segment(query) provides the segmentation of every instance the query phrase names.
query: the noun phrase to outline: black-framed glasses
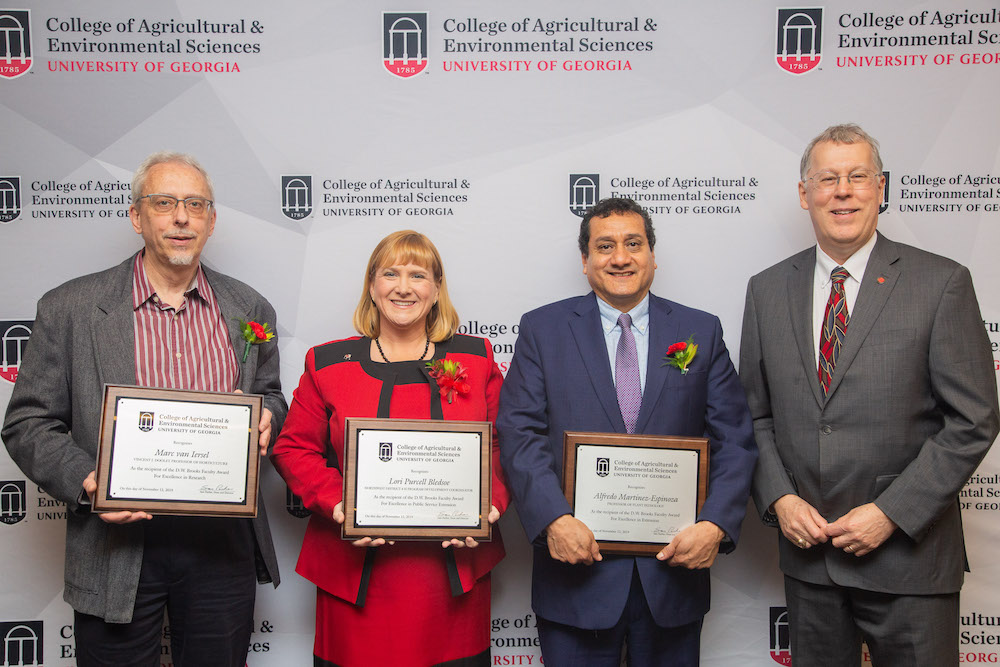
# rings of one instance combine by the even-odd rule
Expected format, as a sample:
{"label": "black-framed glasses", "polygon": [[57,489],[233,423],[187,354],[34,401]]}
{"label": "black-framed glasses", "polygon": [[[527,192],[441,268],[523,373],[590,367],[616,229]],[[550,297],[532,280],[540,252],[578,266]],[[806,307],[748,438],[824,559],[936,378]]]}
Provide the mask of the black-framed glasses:
{"label": "black-framed glasses", "polygon": [[832,191],[838,187],[841,179],[845,179],[848,184],[853,188],[859,190],[866,190],[876,187],[879,182],[880,174],[865,170],[856,170],[845,176],[842,176],[830,171],[826,171],[818,172],[811,177],[806,181],[812,181],[814,186],[818,191],[825,192]]}
{"label": "black-framed glasses", "polygon": [[169,195],[163,194],[149,194],[138,198],[141,199],[148,199],[151,207],[155,212],[163,214],[167,213],[171,213],[175,211],[179,203],[183,203],[189,215],[200,217],[208,214],[214,202],[206,198],[200,197],[190,197],[182,199]]}

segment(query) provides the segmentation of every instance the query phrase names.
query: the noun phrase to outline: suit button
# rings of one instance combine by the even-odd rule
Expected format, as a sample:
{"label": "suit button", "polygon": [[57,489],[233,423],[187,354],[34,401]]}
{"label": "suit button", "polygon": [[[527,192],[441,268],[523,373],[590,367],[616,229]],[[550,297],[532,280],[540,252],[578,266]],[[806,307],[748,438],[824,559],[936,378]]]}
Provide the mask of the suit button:
{"label": "suit button", "polygon": [[832,432],[832,428],[828,425],[824,425],[821,430],[823,434],[828,435]]}

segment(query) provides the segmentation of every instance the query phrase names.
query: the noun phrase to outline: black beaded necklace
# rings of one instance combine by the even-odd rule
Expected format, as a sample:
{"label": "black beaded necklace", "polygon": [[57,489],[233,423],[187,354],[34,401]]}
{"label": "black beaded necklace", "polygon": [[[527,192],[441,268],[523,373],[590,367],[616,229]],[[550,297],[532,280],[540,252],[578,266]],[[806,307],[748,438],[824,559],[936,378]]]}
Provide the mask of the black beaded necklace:
{"label": "black beaded necklace", "polygon": [[[375,341],[378,350],[385,363],[391,363],[386,356],[380,344],[378,336],[377,338],[376,336]],[[429,337],[426,337],[425,347],[422,353],[418,359],[418,361],[423,360],[427,353],[429,349]]]}

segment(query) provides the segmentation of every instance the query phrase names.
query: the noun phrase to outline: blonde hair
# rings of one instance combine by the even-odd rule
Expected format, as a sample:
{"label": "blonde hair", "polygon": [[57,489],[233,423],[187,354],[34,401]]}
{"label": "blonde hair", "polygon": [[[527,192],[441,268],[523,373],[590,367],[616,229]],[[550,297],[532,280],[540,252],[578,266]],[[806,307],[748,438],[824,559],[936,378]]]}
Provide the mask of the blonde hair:
{"label": "blonde hair", "polygon": [[439,290],[437,303],[433,305],[426,318],[426,332],[432,342],[439,343],[451,338],[456,332],[460,322],[458,314],[449,297],[441,257],[433,243],[424,235],[412,230],[403,230],[391,233],[379,242],[370,256],[362,287],[361,297],[353,316],[353,325],[357,332],[372,339],[380,335],[379,312],[369,293],[378,269],[398,264],[413,264],[430,269]]}

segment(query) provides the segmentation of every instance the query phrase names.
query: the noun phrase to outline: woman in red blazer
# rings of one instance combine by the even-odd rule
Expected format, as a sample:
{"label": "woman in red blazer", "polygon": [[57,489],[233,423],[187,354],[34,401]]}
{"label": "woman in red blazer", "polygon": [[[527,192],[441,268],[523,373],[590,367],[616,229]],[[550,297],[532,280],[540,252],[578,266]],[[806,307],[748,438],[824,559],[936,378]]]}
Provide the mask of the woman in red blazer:
{"label": "woman in red blazer", "polygon": [[[469,537],[435,542],[389,542],[375,535],[351,542],[341,538],[343,478],[341,472],[346,417],[361,417],[495,421],[502,378],[487,340],[456,334],[459,318],[449,299],[440,255],[424,235],[409,230],[392,233],[378,244],[369,260],[361,299],[354,315],[354,327],[363,335],[312,347],[287,417],[270,458],[290,488],[312,512],[295,571],[317,585],[315,665],[321,667],[386,664],[423,666],[463,659],[462,665],[489,665],[490,570],[505,556],[502,541],[495,527],[492,541],[480,543]],[[444,390],[430,374],[427,363],[437,360],[459,362],[466,372],[466,384],[442,401]],[[491,524],[505,511],[509,497],[500,468],[496,432],[494,428]]]}

